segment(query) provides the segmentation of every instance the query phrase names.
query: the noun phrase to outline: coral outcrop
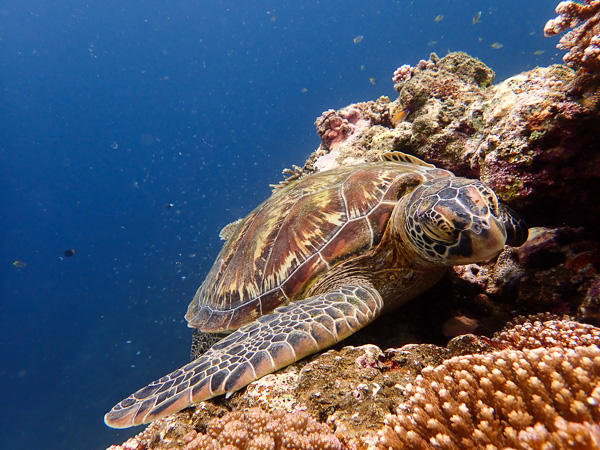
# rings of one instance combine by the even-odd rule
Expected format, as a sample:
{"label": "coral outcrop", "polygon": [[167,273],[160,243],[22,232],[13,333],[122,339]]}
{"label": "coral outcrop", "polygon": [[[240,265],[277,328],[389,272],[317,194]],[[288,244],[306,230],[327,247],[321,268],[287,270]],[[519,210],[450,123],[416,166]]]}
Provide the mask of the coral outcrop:
{"label": "coral outcrop", "polygon": [[506,350],[486,355],[477,355],[454,358],[435,368],[428,368],[407,391],[411,396],[409,402],[398,411],[398,415],[389,417],[380,440],[382,448],[428,449],[433,447],[443,449],[472,448],[534,448],[541,442],[549,448],[565,448],[572,442],[576,448],[597,448],[600,444],[600,411],[597,407],[600,403],[600,350],[596,345],[571,349],[557,347],[518,351]]}
{"label": "coral outcrop", "polygon": [[[478,177],[493,188],[502,200],[533,219],[532,224],[557,225],[566,223],[572,226],[597,226],[600,215],[600,205],[594,194],[600,187],[600,153],[595,143],[595,131],[600,125],[597,102],[587,86],[574,92],[575,72],[564,66],[537,68],[493,85],[494,73],[480,61],[458,52],[439,59],[433,54],[428,61],[413,68],[403,70],[395,87],[400,96],[394,102],[382,97],[375,102],[356,103],[338,111],[328,110],[315,122],[322,144],[311,156],[303,168],[288,173],[295,179],[303,175],[344,165],[376,160],[383,151],[397,150],[412,154],[433,164],[451,170],[461,176]],[[543,213],[543,220],[534,220]]]}

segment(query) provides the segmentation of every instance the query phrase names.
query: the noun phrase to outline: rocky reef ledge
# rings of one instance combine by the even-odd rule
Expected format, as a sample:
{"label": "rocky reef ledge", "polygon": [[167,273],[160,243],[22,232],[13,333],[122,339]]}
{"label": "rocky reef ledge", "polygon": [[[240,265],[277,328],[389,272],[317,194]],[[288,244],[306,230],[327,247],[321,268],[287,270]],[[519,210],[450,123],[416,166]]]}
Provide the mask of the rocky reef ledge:
{"label": "rocky reef ledge", "polygon": [[[576,35],[565,65],[536,68],[493,85],[494,73],[485,64],[461,52],[400,67],[393,76],[398,99],[383,98],[324,112],[315,123],[322,143],[304,164],[285,171],[286,178],[273,189],[308,174],[340,166],[375,160],[390,149],[408,153],[462,176],[478,177],[494,189],[502,201],[521,212],[531,227],[528,241],[520,248],[507,248],[491,262],[456,267],[432,290],[326,352],[308,358],[250,384],[227,399],[215,398],[151,424],[143,433],[112,449],[311,448],[353,449],[382,448],[426,449],[495,448],[600,448],[600,300],[600,196],[600,115],[600,76],[591,55],[598,43],[588,38],[590,51],[581,50],[587,27]],[[562,1],[557,11],[564,19],[547,33],[578,24]],[[586,0],[586,15],[599,22],[600,2]]]}

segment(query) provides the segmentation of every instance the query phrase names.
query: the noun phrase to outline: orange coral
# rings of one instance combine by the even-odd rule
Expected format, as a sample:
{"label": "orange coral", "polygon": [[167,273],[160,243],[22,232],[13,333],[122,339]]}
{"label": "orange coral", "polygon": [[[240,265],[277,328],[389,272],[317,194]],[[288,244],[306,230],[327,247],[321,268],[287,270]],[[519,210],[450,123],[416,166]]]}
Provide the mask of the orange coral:
{"label": "orange coral", "polygon": [[[388,416],[379,435],[379,448],[427,449],[432,447],[446,449],[478,448],[495,449],[502,448],[533,449],[569,447],[577,449],[600,448],[600,374],[600,329],[568,320],[525,321],[493,338],[497,345],[508,345],[516,347],[480,355],[470,355],[451,358],[435,368],[427,366],[413,384],[406,387],[409,400],[398,408],[397,414]],[[553,343],[551,348],[541,347]]]}

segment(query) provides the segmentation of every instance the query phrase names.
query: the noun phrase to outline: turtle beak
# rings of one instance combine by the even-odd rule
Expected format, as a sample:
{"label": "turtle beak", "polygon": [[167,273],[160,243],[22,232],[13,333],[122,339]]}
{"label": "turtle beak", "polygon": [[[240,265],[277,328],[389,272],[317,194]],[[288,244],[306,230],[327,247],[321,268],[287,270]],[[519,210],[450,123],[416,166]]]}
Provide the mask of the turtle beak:
{"label": "turtle beak", "polygon": [[482,227],[479,233],[471,231],[472,237],[471,237],[473,248],[473,262],[478,261],[486,261],[496,256],[503,249],[506,242],[506,231],[504,225],[494,217],[490,217],[487,221],[490,227]]}
{"label": "turtle beak", "polygon": [[496,256],[504,247],[506,240],[506,232],[503,223],[491,215],[484,220],[476,219],[471,227],[463,231],[457,243],[449,249],[449,254],[452,264],[466,264],[486,261]]}

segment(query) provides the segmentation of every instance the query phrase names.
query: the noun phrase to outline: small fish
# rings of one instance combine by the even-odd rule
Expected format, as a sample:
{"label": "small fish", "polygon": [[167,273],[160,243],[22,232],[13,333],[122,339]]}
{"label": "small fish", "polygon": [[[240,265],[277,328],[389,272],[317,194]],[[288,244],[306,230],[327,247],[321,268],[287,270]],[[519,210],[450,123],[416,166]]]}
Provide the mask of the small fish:
{"label": "small fish", "polygon": [[482,12],[480,11],[478,11],[473,17],[472,22],[474,24],[476,24],[480,22]]}
{"label": "small fish", "polygon": [[24,268],[28,265],[24,262],[19,260],[15,260],[12,265],[20,269]]}
{"label": "small fish", "polygon": [[534,55],[538,55],[537,56],[541,55],[546,51],[539,49],[541,50],[536,50],[534,53]]}
{"label": "small fish", "polygon": [[300,89],[301,94],[302,93],[305,93],[309,90],[305,87],[304,87]]}
{"label": "small fish", "polygon": [[372,85],[376,85],[377,84],[377,80],[373,77],[371,77],[370,76],[369,81]]}
{"label": "small fish", "polygon": [[175,205],[172,203],[169,203],[165,204],[164,208],[166,209],[170,209],[174,207]]}
{"label": "small fish", "polygon": [[353,40],[354,44],[359,44],[364,38],[365,37],[361,35],[357,35]]}
{"label": "small fish", "polygon": [[438,42],[434,40],[432,40],[428,42],[427,45],[432,46],[436,45]]}
{"label": "small fish", "polygon": [[444,19],[444,15],[440,15],[442,14],[438,15],[434,18],[434,19],[435,22],[439,22],[443,20]]}
{"label": "small fish", "polygon": [[491,47],[495,49],[499,49],[503,48],[503,44],[499,43],[500,42],[496,42],[492,44]]}
{"label": "small fish", "polygon": [[395,114],[394,115],[391,120],[394,126],[395,126],[404,121],[409,114],[411,112],[407,109],[403,109],[405,110],[401,110]]}
{"label": "small fish", "polygon": [[75,254],[75,250],[71,249],[68,249],[63,252],[64,257],[68,258],[73,256]]}
{"label": "small fish", "polygon": [[364,65],[361,65],[360,68],[361,71],[364,71],[365,67]]}
{"label": "small fish", "polygon": [[482,36],[481,38],[480,36],[478,39],[479,42],[482,42],[483,40]]}

